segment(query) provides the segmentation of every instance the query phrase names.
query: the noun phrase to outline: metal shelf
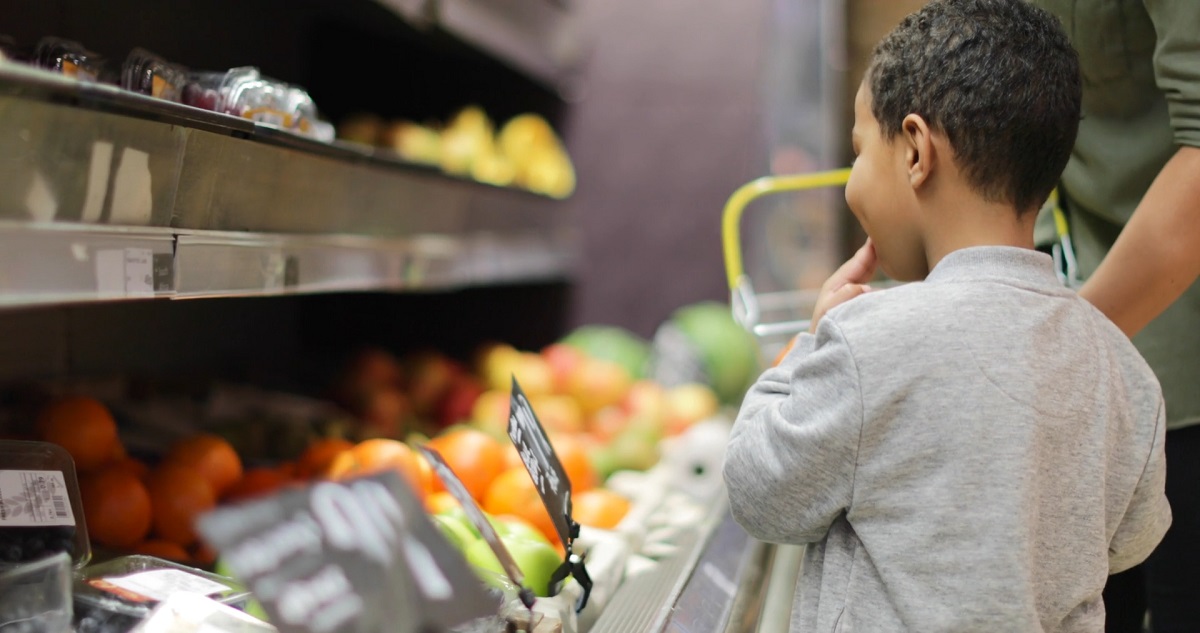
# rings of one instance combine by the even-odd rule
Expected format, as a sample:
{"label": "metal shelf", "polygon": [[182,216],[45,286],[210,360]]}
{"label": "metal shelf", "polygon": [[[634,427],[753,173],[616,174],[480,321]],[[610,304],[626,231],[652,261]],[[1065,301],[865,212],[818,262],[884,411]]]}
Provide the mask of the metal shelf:
{"label": "metal shelf", "polygon": [[[568,278],[572,262],[573,232],[566,202],[529,193],[466,181],[400,162],[394,155],[345,144],[318,144],[232,117],[134,95],[109,86],[86,84],[9,64],[0,66],[0,185],[0,306],[131,298],[240,296],[361,290],[409,291]],[[153,269],[151,293],[136,278],[118,290],[117,269],[140,273],[149,264]],[[129,254],[118,263],[115,251]]]}
{"label": "metal shelf", "polygon": [[478,236],[467,239],[443,236],[402,240],[345,235],[297,235],[93,226],[87,224],[0,222],[0,307],[155,298],[201,298],[357,291],[426,291],[564,278],[571,263],[572,239],[570,233]]}
{"label": "metal shelf", "polygon": [[584,56],[579,20],[570,0],[375,0],[380,4],[418,28],[437,27],[472,47],[498,60],[565,97],[570,97],[576,89]]}

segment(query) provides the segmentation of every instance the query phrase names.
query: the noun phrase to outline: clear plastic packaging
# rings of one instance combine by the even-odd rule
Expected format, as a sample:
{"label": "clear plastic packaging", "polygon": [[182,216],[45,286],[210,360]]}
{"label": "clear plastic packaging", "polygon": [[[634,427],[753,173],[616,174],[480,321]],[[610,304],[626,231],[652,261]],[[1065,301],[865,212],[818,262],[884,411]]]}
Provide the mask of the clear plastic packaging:
{"label": "clear plastic packaging", "polygon": [[72,617],[71,584],[71,559],[66,553],[59,553],[34,562],[20,565],[0,573],[0,631],[29,631],[39,633],[65,633],[71,631]]}
{"label": "clear plastic packaging", "polygon": [[186,70],[180,66],[169,62],[149,51],[137,47],[129,55],[123,64],[120,83],[122,88],[134,92],[170,101],[178,102],[182,100],[184,89],[188,81]]}
{"label": "clear plastic packaging", "polygon": [[65,450],[54,444],[43,442],[4,440],[0,442],[0,572],[7,566],[38,560],[55,553],[64,552],[72,559],[76,567],[85,566],[92,556],[73,459]]}
{"label": "clear plastic packaging", "polygon": [[98,81],[103,69],[103,59],[97,54],[87,50],[79,43],[55,37],[46,37],[41,39],[35,48],[33,61],[37,66],[85,81]]}
{"label": "clear plastic packaging", "polygon": [[86,568],[77,574],[74,583],[75,621],[78,632],[101,631],[128,631],[148,616],[156,605],[178,592],[194,593],[235,608],[244,608],[251,596],[244,586],[228,578],[151,556],[133,555],[118,558]]}
{"label": "clear plastic packaging", "polygon": [[307,92],[291,85],[264,77],[253,67],[238,67],[223,73],[193,73],[183,96],[183,102],[189,105],[249,119],[258,123],[324,141],[333,141],[333,127],[318,118],[316,106]]}

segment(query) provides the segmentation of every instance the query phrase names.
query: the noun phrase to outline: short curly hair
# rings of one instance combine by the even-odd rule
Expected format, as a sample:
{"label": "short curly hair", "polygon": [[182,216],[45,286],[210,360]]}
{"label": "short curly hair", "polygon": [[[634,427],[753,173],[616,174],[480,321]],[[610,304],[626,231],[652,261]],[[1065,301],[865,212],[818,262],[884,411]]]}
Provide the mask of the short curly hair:
{"label": "short curly hair", "polygon": [[968,182],[988,201],[1010,203],[1020,212],[1035,209],[1045,201],[1067,164],[1077,134],[1081,110],[1081,82],[1077,55],[1055,16],[1022,0],[935,0],[907,17],[877,45],[867,72],[873,112],[885,137],[890,140],[900,133],[903,120],[910,113],[921,115],[933,129],[945,133]]}

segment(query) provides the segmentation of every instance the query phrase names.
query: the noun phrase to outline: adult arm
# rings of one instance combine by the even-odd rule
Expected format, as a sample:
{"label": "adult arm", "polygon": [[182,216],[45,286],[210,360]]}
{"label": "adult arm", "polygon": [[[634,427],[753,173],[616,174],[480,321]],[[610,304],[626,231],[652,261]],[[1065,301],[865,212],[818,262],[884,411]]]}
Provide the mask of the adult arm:
{"label": "adult arm", "polygon": [[1200,275],[1200,76],[1200,3],[1195,0],[1144,0],[1144,5],[1153,23],[1157,37],[1153,61],[1156,84],[1166,98],[1175,141],[1180,148],[1159,173],[1109,253],[1079,293],[1102,311],[1128,335],[1133,336],[1176,300]]}
{"label": "adult arm", "polygon": [[1081,289],[1080,294],[1105,314],[1127,335],[1132,337],[1174,302],[1200,275],[1200,148],[1182,147],[1159,173],[1106,257]]}

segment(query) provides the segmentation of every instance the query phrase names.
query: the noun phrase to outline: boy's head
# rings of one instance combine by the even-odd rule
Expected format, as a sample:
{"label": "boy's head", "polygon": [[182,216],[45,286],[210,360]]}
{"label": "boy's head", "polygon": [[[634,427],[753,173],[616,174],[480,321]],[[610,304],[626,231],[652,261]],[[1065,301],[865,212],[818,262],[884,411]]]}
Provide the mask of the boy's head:
{"label": "boy's head", "polygon": [[906,18],[877,46],[856,100],[853,141],[857,158],[847,189],[847,201],[874,241],[886,273],[898,279],[920,279],[928,272],[924,254],[925,226],[920,216],[921,192],[948,189],[932,186],[935,179],[959,181],[975,197],[988,205],[1006,207],[1019,217],[1035,212],[1049,195],[1067,162],[1076,137],[1081,107],[1081,88],[1077,57],[1057,19],[1022,0],[935,0]]}

